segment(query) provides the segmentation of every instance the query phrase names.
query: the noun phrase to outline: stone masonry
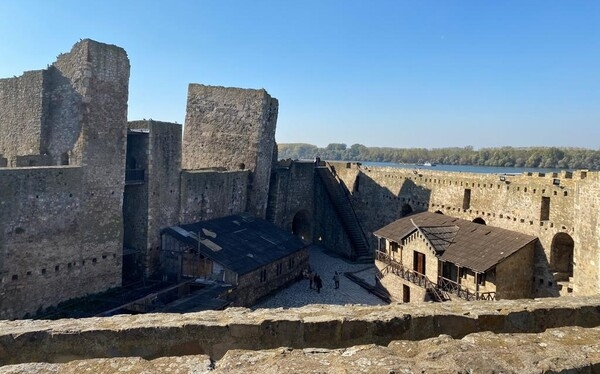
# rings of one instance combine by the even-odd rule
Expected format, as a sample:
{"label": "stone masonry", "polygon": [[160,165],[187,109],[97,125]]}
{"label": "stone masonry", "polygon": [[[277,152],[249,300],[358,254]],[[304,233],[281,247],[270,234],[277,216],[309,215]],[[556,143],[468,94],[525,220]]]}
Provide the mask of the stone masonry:
{"label": "stone masonry", "polygon": [[[152,314],[52,321],[0,321],[0,365],[28,364],[14,368],[40,368],[41,362],[66,363],[64,367],[96,368],[113,367],[110,371],[123,370],[136,362],[130,358],[149,360],[159,359],[170,360],[172,369],[189,367],[183,356],[197,355],[193,362],[211,361],[220,367],[246,372],[256,370],[255,361],[265,368],[267,357],[278,356],[279,369],[303,364],[312,370],[331,372],[326,363],[336,367],[342,364],[340,355],[356,365],[363,361],[363,372],[389,372],[402,367],[415,369],[421,366],[438,372],[447,365],[477,368],[485,372],[509,368],[509,372],[527,372],[561,368],[565,369],[597,367],[600,362],[600,347],[598,343],[600,320],[600,301],[597,297],[572,298],[567,306],[562,299],[500,301],[496,302],[398,304],[376,307],[354,305],[338,306],[312,305],[295,309],[262,309],[255,311],[241,308],[186,314]],[[508,348],[518,346],[518,350]]]}
{"label": "stone masonry", "polygon": [[183,152],[182,169],[196,169],[222,167],[228,170],[249,170],[251,173],[248,185],[248,211],[261,218],[265,217],[273,152],[275,144],[275,129],[278,111],[278,103],[276,99],[271,98],[265,90],[251,90],[235,88],[213,87],[196,84],[190,84],[188,92],[186,127],[183,142]]}
{"label": "stone masonry", "polygon": [[[65,300],[120,286],[124,244],[144,254],[141,272],[150,277],[158,267],[160,231],[162,227],[243,212],[266,217],[287,230],[348,257],[354,256],[336,207],[310,163],[290,161],[271,171],[276,153],[274,137],[278,103],[266,91],[190,85],[184,137],[180,125],[154,121],[130,124],[129,152],[138,162],[128,165],[127,116],[129,61],[123,48],[83,39],[47,69],[25,73],[20,77],[0,79],[0,319],[20,318]],[[350,163],[333,164],[338,183],[343,185],[361,227],[368,234],[410,212],[429,210],[529,234],[539,238],[532,279],[537,297],[568,295],[576,297],[494,302],[423,304],[416,306],[391,305],[386,307],[328,307],[315,305],[299,309],[249,312],[246,308],[187,315],[147,315],[63,321],[0,321],[0,365],[36,362],[66,362],[45,368],[48,372],[101,365],[115,366],[115,357],[145,365],[153,359],[168,363],[176,356],[190,355],[199,361],[235,370],[237,364],[226,357],[242,352],[240,373],[247,362],[274,362],[261,359],[280,351],[282,369],[301,366],[303,353],[314,364],[317,352],[324,361],[339,364],[339,357],[358,357],[363,351],[388,361],[406,347],[440,357],[477,345],[512,344],[505,333],[528,333],[528,350],[543,360],[521,359],[539,369],[598,368],[597,339],[599,301],[593,295],[600,293],[600,214],[600,173],[583,170],[550,174],[495,175],[368,167]],[[574,360],[562,366],[536,347],[574,351]],[[145,169],[144,186],[126,185],[126,169]],[[489,349],[486,358],[501,357],[502,349]],[[461,368],[472,368],[470,358],[462,356]],[[514,368],[508,358],[497,367]],[[20,368],[5,365],[4,371]],[[356,365],[370,358],[365,354]]]}
{"label": "stone masonry", "polygon": [[[121,258],[123,229],[122,204],[124,181],[129,62],[124,49],[84,39],[76,44],[70,52],[59,56],[57,61],[46,70],[25,73],[22,77],[0,80],[0,152],[6,157],[9,168],[0,168],[0,318],[13,318],[33,313],[60,301],[101,291],[121,284]],[[30,160],[24,165],[18,160]]]}

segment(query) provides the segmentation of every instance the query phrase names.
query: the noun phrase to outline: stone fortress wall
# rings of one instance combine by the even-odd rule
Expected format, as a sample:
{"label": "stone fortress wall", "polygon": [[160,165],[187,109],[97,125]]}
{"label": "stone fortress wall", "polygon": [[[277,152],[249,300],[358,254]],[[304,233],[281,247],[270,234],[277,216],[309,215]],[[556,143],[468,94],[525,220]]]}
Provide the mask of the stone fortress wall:
{"label": "stone fortress wall", "polygon": [[133,280],[156,275],[160,269],[160,230],[169,226],[220,217],[249,211],[261,217],[265,217],[272,159],[276,152],[274,139],[278,103],[263,90],[216,87],[190,84],[184,135],[181,125],[150,120],[127,122],[129,62],[124,49],[86,39],[81,41],[45,70],[24,73],[21,77],[0,80],[0,300],[0,318],[21,318],[68,299],[103,291],[121,285],[123,275]]}
{"label": "stone fortress wall", "polygon": [[[314,163],[290,161],[277,164],[272,171],[277,102],[264,91],[190,85],[184,135],[180,125],[149,120],[126,124],[129,65],[125,50],[85,39],[46,70],[25,73],[22,77],[0,80],[0,138],[0,318],[18,318],[67,299],[101,291],[120,285],[124,244],[143,254],[142,272],[149,276],[157,271],[162,227],[249,211],[326,248],[352,257],[348,237],[336,211],[336,206],[316,174]],[[116,328],[83,331],[92,320],[46,322],[1,322],[0,357],[2,363],[29,362],[38,350],[40,359],[66,358],[60,347],[63,341],[76,357],[80,349],[95,352],[83,342],[89,337],[118,346],[116,353],[80,354],[83,358],[133,355],[140,357],[172,356],[190,352],[218,357],[229,349],[265,349],[279,346],[335,348],[352,344],[384,343],[394,339],[424,339],[444,332],[456,337],[480,330],[458,327],[462,332],[444,330],[448,326],[483,326],[493,332],[536,332],[543,328],[565,326],[575,320],[582,327],[597,326],[597,299],[576,298],[456,305],[391,306],[387,309],[353,307],[343,313],[336,307],[314,306],[325,314],[295,310],[248,326],[242,322],[256,317],[244,309],[198,315],[202,323],[189,323],[197,315],[183,316],[175,326],[163,324],[163,316],[135,316],[93,320]],[[599,231],[600,173],[583,171],[524,175],[449,173],[439,171],[364,167],[350,163],[333,163],[335,173],[348,192],[349,201],[364,230],[375,244],[371,232],[412,211],[429,210],[539,236],[534,275],[535,295],[543,296],[598,294]],[[162,345],[138,347],[147,335],[177,332]],[[126,184],[126,169],[145,169],[144,185]],[[36,346],[49,330],[54,342],[43,349]],[[230,313],[235,316],[224,335],[219,323]],[[427,310],[428,318],[415,318],[412,307]],[[128,128],[134,163],[127,158]],[[413,336],[405,331],[431,331],[431,335]],[[253,347],[248,336],[262,336]],[[472,308],[447,315],[452,308]],[[41,339],[25,341],[31,333]],[[206,340],[197,340],[194,336],[209,336]]]}
{"label": "stone fortress wall", "polygon": [[63,300],[101,291],[121,284],[122,206],[129,68],[129,62],[124,49],[83,39],[70,52],[59,56],[57,61],[46,70],[25,73],[22,77],[0,80],[0,151],[6,159],[6,167],[0,170],[0,318],[12,318],[36,311]]}
{"label": "stone fortress wall", "polygon": [[[448,172],[419,169],[365,167],[352,163],[333,163],[337,175],[348,188],[350,199],[364,229],[370,233],[411,211],[438,211],[444,214],[470,220],[478,220],[490,225],[537,236],[539,241],[536,253],[533,294],[538,296],[577,295],[590,295],[600,292],[599,272],[600,258],[599,225],[597,209],[600,203],[600,173],[581,170],[577,171],[544,174],[530,173],[507,175]],[[373,239],[373,248],[377,245]]]}

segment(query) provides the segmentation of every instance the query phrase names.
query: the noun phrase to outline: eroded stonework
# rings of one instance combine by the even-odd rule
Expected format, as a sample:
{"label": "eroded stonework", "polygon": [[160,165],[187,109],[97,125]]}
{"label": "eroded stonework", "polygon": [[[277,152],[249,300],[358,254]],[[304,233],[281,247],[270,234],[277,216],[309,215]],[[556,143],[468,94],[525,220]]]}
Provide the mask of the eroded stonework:
{"label": "eroded stonework", "polygon": [[247,372],[259,370],[269,373],[286,371],[297,372],[418,372],[422,370],[436,372],[487,372],[494,371],[517,372],[542,372],[572,369],[594,372],[600,364],[600,299],[596,297],[570,299],[568,305],[560,298],[537,300],[460,303],[396,304],[380,307],[314,305],[296,309],[264,309],[253,311],[242,308],[187,314],[154,314],[73,320],[0,322],[0,364],[4,372],[74,372],[78,370],[99,370],[141,372],[148,370],[186,372],[192,367],[201,372]]}

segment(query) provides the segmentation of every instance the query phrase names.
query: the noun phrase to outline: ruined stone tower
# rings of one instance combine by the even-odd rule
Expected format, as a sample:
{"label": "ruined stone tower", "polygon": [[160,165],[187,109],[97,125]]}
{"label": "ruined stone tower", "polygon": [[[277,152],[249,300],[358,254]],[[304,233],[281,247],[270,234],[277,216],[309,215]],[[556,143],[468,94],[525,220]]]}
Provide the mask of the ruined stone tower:
{"label": "ruined stone tower", "polygon": [[198,84],[189,84],[187,110],[183,143],[182,169],[196,169],[222,167],[228,170],[249,170],[251,174],[248,186],[248,200],[247,211],[264,219],[267,205],[269,183],[275,138],[275,128],[279,103],[264,90],[257,90],[206,86]]}
{"label": "ruined stone tower", "polygon": [[104,290],[121,284],[121,262],[123,229],[122,214],[126,142],[129,61],[123,48],[83,39],[73,47],[70,53],[60,55],[55,63],[45,70],[26,72],[20,77],[0,80],[0,158],[7,167],[0,168],[0,318],[13,318],[55,304],[60,301]]}

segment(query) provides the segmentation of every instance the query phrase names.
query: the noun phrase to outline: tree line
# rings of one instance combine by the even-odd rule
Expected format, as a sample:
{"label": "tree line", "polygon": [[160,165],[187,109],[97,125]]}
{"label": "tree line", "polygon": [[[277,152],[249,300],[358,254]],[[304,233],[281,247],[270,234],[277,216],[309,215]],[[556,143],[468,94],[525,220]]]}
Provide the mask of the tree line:
{"label": "tree line", "polygon": [[538,147],[531,147],[517,148],[513,147],[483,148],[476,150],[471,146],[427,149],[423,148],[403,148],[369,147],[359,144],[354,144],[349,147],[343,143],[331,143],[324,148],[320,148],[314,145],[302,143],[285,143],[278,145],[278,151],[279,159],[312,159],[318,157],[324,160],[348,161],[386,162],[412,164],[422,164],[427,162],[440,164],[455,165],[518,167],[569,169],[579,169],[600,170],[600,151],[581,148]]}

